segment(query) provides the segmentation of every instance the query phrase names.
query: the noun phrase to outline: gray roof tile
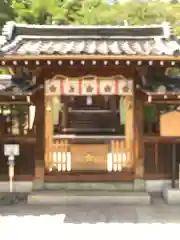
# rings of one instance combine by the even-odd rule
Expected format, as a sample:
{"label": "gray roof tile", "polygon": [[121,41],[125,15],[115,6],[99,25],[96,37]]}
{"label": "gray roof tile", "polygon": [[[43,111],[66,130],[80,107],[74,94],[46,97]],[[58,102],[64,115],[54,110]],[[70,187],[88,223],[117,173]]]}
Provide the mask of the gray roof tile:
{"label": "gray roof tile", "polygon": [[[1,53],[5,55],[81,55],[155,55],[180,55],[180,45],[172,33],[170,26],[168,24],[164,24],[157,26],[124,27],[116,26],[53,26],[49,26],[16,24],[11,22],[6,24],[3,30],[3,35],[6,36],[7,41],[1,48]],[[169,39],[173,36],[172,40]]]}
{"label": "gray roof tile", "polygon": [[11,55],[80,55],[78,54],[85,55],[170,55],[168,56],[174,55],[175,51],[180,51],[180,45],[176,45],[176,47],[167,46],[167,40],[161,39],[161,43],[157,45],[156,40],[146,41],[142,40],[136,41],[125,41],[119,40],[121,41],[103,40],[104,41],[98,40],[50,40],[40,40],[42,41],[36,40],[24,39],[15,44],[12,43],[1,48],[1,50],[4,54]]}

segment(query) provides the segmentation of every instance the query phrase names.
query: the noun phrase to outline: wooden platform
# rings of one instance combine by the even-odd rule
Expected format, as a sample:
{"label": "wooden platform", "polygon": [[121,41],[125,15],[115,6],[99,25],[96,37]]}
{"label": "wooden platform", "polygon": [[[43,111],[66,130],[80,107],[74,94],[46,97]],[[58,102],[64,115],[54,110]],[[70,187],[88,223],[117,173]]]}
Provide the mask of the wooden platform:
{"label": "wooden platform", "polygon": [[120,192],[94,191],[36,191],[38,192],[33,192],[29,194],[28,199],[28,204],[38,205],[47,204],[65,205],[88,204],[124,204],[143,205],[147,205],[151,203],[151,199],[150,195],[146,192]]}

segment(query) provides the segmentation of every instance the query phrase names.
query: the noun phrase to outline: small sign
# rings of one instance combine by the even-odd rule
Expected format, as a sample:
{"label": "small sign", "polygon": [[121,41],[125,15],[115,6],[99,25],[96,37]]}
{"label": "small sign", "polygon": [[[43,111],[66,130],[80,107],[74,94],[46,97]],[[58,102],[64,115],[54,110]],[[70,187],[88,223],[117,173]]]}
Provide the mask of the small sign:
{"label": "small sign", "polygon": [[18,144],[5,144],[4,147],[4,155],[7,156],[19,156],[20,152],[20,145]]}
{"label": "small sign", "polygon": [[176,137],[180,136],[180,124],[179,126],[180,119],[180,112],[176,111],[172,111],[161,114],[160,119],[160,136],[171,137]]}

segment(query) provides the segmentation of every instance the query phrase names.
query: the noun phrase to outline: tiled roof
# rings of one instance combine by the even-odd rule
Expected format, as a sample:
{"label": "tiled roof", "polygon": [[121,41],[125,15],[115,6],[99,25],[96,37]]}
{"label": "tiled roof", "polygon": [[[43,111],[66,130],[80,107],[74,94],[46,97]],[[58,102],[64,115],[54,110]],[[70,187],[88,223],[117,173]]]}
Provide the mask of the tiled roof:
{"label": "tiled roof", "polygon": [[8,22],[3,29],[3,34],[6,38],[6,43],[1,48],[1,54],[6,55],[152,55],[157,56],[162,55],[175,56],[180,54],[180,45],[172,33],[171,28],[168,24],[135,27],[115,26],[76,26],[32,25],[16,24],[12,22]]}
{"label": "tiled roof", "polygon": [[0,75],[0,96],[15,95],[13,96],[20,95],[31,95],[31,93],[35,91],[37,87],[34,85],[30,84],[30,81],[24,81],[26,80],[18,77],[17,77],[9,75]]}

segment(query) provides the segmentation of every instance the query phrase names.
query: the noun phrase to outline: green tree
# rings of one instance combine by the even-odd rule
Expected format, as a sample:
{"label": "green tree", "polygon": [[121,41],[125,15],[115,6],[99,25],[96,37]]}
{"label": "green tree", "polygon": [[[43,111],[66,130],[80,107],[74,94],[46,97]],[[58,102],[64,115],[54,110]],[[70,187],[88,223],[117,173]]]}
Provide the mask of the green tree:
{"label": "green tree", "polygon": [[107,2],[108,1],[98,0],[84,0],[81,7],[77,13],[77,17],[75,21],[75,24],[96,25],[103,25],[112,24],[116,25],[122,18],[118,17],[121,16],[119,10],[121,10],[116,7],[120,5],[112,4],[111,3],[111,7]]}
{"label": "green tree", "polygon": [[[110,24],[114,25],[121,24],[125,19],[131,25],[157,24],[166,21],[170,22],[175,29],[176,33],[180,34],[180,3],[169,3],[158,1],[150,0],[147,2],[138,2],[134,0],[127,1],[123,3],[119,1],[113,1],[109,4],[107,0],[6,0],[0,0],[0,24],[8,20],[13,18],[15,21],[34,24],[68,24],[77,25],[81,24],[90,25],[105,25]],[[13,8],[14,13],[11,12]]]}
{"label": "green tree", "polygon": [[158,24],[168,20],[171,15],[170,6],[168,3],[160,2],[149,1],[147,2],[142,2],[142,3],[134,1],[130,1],[128,2],[123,4],[122,6],[124,14],[130,25],[134,25],[151,24]]}
{"label": "green tree", "polygon": [[57,21],[62,24],[66,22],[66,10],[63,6],[63,4],[61,1],[55,0],[13,0],[12,3],[12,8],[14,9],[15,19],[18,22],[22,22],[32,24],[52,24],[53,21]]}
{"label": "green tree", "polygon": [[11,6],[11,0],[0,0],[0,28],[6,23],[4,22],[11,20],[13,17],[13,10]]}

